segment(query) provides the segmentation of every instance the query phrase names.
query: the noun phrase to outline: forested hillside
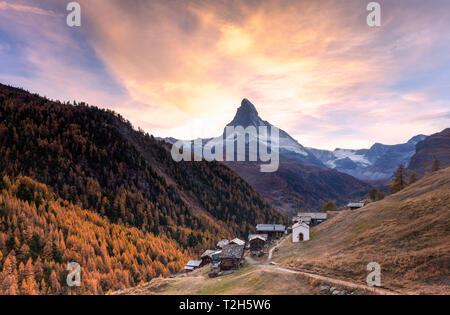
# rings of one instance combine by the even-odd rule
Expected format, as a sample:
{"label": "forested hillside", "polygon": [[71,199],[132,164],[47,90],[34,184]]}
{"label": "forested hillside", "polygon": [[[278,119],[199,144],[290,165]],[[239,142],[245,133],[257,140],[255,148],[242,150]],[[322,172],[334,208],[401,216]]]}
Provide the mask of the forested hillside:
{"label": "forested hillside", "polygon": [[[282,223],[287,219],[268,205],[250,186],[231,170],[220,163],[198,162],[174,162],[170,155],[170,146],[141,131],[134,130],[129,122],[116,113],[81,104],[71,105],[49,100],[16,88],[0,85],[0,177],[7,176],[12,181],[21,176],[27,176],[41,183],[46,184],[56,197],[71,203],[83,209],[96,212],[104,220],[128,228],[136,227],[143,233],[149,233],[162,240],[173,240],[189,253],[198,252],[214,245],[220,237],[244,237],[253,230],[256,224],[265,222]],[[9,224],[4,233],[8,239],[17,232]],[[4,260],[11,253],[11,246],[2,250]],[[164,273],[153,267],[149,267],[157,275]],[[129,255],[136,255],[130,250]],[[97,259],[97,254],[90,259]]]}
{"label": "forested hillside", "polygon": [[[12,183],[6,175],[0,181],[2,192],[0,196],[0,294],[51,294],[84,293],[101,294],[113,290],[126,288],[149,280],[159,275],[167,275],[178,271],[186,261],[186,254],[175,241],[162,237],[156,237],[149,233],[143,232],[138,229],[110,223],[110,221],[91,211],[84,210],[64,200],[57,198],[46,185],[40,184],[26,177],[21,177]],[[66,283],[67,273],[66,269],[69,262],[78,262],[82,268],[82,284],[80,288],[69,288]]]}

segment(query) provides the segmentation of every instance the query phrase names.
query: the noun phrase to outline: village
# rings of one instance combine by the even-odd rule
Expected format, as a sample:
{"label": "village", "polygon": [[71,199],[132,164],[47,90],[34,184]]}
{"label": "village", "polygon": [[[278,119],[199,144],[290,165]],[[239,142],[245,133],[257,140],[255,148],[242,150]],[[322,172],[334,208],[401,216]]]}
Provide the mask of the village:
{"label": "village", "polygon": [[[262,257],[268,253],[269,248],[278,242],[281,238],[286,237],[291,234],[293,244],[308,241],[310,238],[310,228],[311,228],[327,220],[328,216],[328,212],[300,212],[292,218],[292,225],[288,227],[281,224],[257,224],[255,228],[256,233],[249,235],[247,241],[237,238],[231,240],[223,239],[219,241],[214,249],[208,249],[202,254],[198,260],[190,260],[184,268],[183,272],[188,273],[210,264],[212,270],[207,274],[211,278],[232,273],[236,270],[240,269],[244,262],[244,257],[246,254],[250,257]],[[355,210],[366,206],[364,201],[358,202],[350,202],[345,208],[349,210]]]}

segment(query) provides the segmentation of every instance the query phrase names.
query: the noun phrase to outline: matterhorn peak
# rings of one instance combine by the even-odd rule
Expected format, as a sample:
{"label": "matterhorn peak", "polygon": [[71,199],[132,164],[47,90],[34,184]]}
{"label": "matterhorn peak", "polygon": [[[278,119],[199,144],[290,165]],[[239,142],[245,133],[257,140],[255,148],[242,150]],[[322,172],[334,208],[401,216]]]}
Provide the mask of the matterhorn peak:
{"label": "matterhorn peak", "polygon": [[236,114],[232,122],[227,125],[238,126],[243,126],[245,127],[251,125],[258,126],[263,124],[262,120],[261,120],[255,107],[248,99],[244,98],[241,103],[241,105],[237,110]]}
{"label": "matterhorn peak", "polygon": [[241,103],[240,109],[239,107],[238,112],[239,110],[239,109],[244,111],[253,113],[254,114],[257,116],[258,116],[258,113],[255,107],[248,99],[244,98]]}

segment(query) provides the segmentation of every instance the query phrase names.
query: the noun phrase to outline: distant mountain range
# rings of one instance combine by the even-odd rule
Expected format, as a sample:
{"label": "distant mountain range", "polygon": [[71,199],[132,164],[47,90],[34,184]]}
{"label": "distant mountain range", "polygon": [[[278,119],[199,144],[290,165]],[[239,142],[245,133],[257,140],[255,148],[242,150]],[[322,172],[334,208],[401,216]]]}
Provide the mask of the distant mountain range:
{"label": "distant mountain range", "polygon": [[363,149],[355,150],[338,148],[333,151],[322,150],[311,148],[308,149],[323,163],[328,167],[353,176],[363,180],[378,180],[389,179],[400,164],[408,165],[410,159],[416,152],[416,145],[421,141],[425,139],[426,135],[417,135],[405,143],[394,145],[387,145],[379,143],[375,143],[370,149]]}

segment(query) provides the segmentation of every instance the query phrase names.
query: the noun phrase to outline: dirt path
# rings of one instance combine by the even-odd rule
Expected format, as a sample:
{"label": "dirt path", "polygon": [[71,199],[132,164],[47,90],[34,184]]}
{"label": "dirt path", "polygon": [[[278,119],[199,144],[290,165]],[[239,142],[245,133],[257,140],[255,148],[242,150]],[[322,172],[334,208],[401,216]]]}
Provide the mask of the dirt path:
{"label": "dirt path", "polygon": [[272,248],[269,250],[269,254],[268,257],[267,262],[270,262],[271,259],[273,254],[273,251],[285,241],[289,236],[290,235],[285,235],[287,236],[284,236],[281,240],[277,241],[277,245],[276,245]]}
{"label": "dirt path", "polygon": [[254,265],[255,266],[260,265],[263,263],[258,261],[257,261],[251,257],[249,256],[245,256],[244,258],[246,262],[250,265]]}
{"label": "dirt path", "polygon": [[366,285],[354,283],[349,281],[342,280],[305,272],[300,270],[295,269],[285,268],[268,265],[265,266],[265,268],[272,268],[282,272],[300,274],[306,277],[319,280],[333,285],[347,287],[345,288],[359,289],[374,293],[380,295],[398,295],[398,293],[388,290],[380,288],[372,287]]}

